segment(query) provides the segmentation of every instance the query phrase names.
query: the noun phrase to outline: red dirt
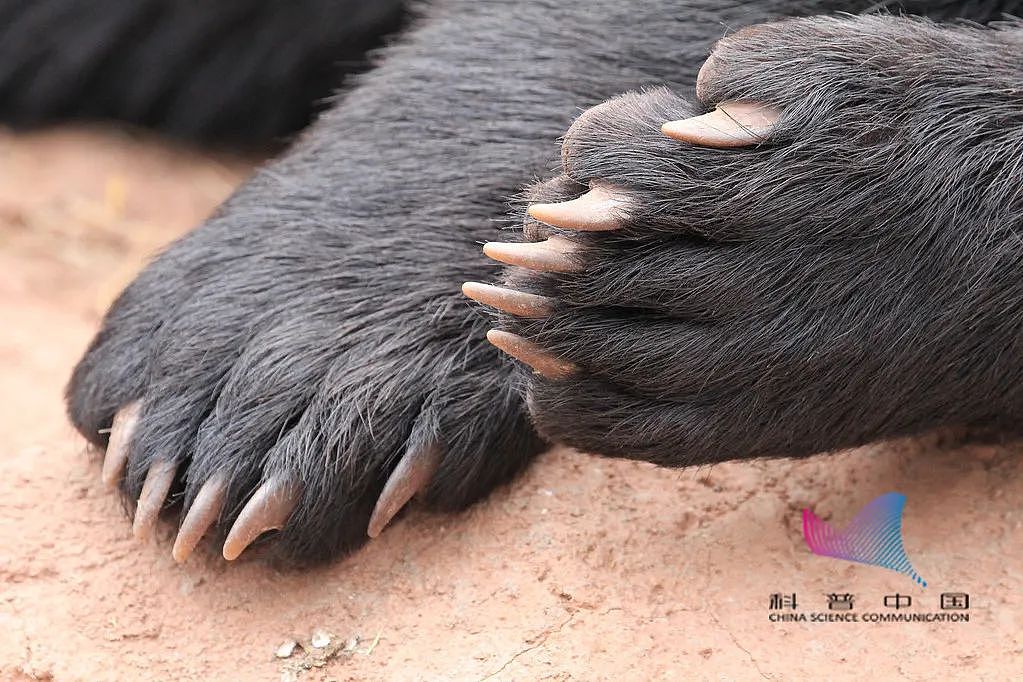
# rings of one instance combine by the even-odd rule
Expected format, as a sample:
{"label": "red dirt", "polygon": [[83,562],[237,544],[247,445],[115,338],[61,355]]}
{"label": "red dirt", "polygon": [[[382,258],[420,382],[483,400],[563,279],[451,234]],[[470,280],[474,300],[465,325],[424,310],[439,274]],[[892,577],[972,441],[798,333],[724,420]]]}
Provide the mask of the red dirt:
{"label": "red dirt", "polygon": [[[119,131],[75,129],[26,136],[0,135],[0,395],[0,429],[6,448],[0,464],[0,678],[73,680],[402,679],[861,679],[867,676],[904,679],[1010,679],[1023,673],[1023,460],[1020,446],[954,446],[937,438],[876,446],[813,460],[730,464],[679,472],[558,450],[547,454],[521,479],[463,515],[431,515],[415,511],[347,561],[303,573],[279,573],[252,559],[229,564],[206,552],[180,567],[170,557],[171,528],[165,526],[150,544],[135,543],[120,505],[98,482],[98,460],[65,423],[61,387],[111,299],[158,247],[195,224],[249,172],[247,163],[178,150]],[[915,567],[931,584],[923,590],[902,574],[811,555],[802,539],[800,510],[806,506],[840,526],[876,495],[892,490],[906,493],[905,545]],[[940,592],[970,593],[970,623],[770,623],[769,594],[796,592],[801,612],[825,611],[828,592],[855,592],[857,613],[884,612],[883,595],[899,592],[914,597],[911,612],[936,612]],[[288,658],[274,654],[290,638],[304,642]]]}

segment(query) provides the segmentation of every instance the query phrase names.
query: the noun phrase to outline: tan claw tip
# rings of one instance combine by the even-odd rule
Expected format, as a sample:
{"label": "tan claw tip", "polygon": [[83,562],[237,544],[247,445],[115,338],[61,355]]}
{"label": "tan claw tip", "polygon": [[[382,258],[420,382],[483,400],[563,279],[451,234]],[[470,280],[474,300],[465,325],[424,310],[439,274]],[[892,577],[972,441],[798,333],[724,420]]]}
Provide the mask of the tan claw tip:
{"label": "tan claw tip", "polygon": [[101,471],[101,482],[109,488],[114,488],[123,477],[128,457],[128,447],[137,423],[141,404],[140,401],[135,401],[124,406],[115,414]]}
{"label": "tan claw tip", "polygon": [[467,282],[462,285],[462,294],[480,303],[490,306],[519,317],[532,318],[543,318],[549,316],[552,310],[552,302],[549,298],[505,288],[476,282]]}
{"label": "tan claw tip", "polygon": [[582,264],[571,255],[577,250],[575,244],[567,239],[553,236],[544,241],[538,242],[489,242],[483,246],[483,253],[493,260],[541,272],[569,273],[584,270]]}
{"label": "tan claw tip", "polygon": [[226,483],[223,476],[215,476],[204,483],[197,494],[179,528],[172,551],[173,558],[179,563],[185,562],[209,528],[214,524],[221,514],[226,498]]}
{"label": "tan claw tip", "polygon": [[223,557],[227,560],[234,560],[254,541],[264,532],[282,528],[301,499],[301,487],[296,484],[283,484],[277,481],[271,480],[263,483],[255,492],[246,504],[233,525],[223,546]]}
{"label": "tan claw tip", "polygon": [[764,142],[769,138],[781,113],[778,109],[757,103],[756,102],[723,102],[712,112],[698,116],[663,124],[662,132],[671,138],[697,145],[724,148],[747,146]]}
{"label": "tan claw tip", "polygon": [[528,365],[538,373],[547,378],[557,380],[566,378],[575,373],[576,369],[575,365],[550,354],[535,344],[515,334],[492,328],[487,334],[488,341],[496,347]]}
{"label": "tan claw tip", "polygon": [[165,502],[168,493],[176,475],[177,467],[176,462],[168,461],[154,460],[150,466],[139,497],[135,512],[132,529],[133,536],[139,540],[145,540],[149,538]]}
{"label": "tan claw tip", "polygon": [[606,231],[619,229],[621,225],[620,210],[625,206],[625,202],[613,196],[610,191],[601,186],[593,186],[588,192],[575,199],[558,203],[541,203],[531,205],[528,209],[529,215],[538,221],[564,229],[584,231]]}
{"label": "tan claw tip", "polygon": [[442,456],[442,448],[436,444],[429,447],[409,448],[389,477],[378,499],[368,525],[367,533],[369,537],[376,538],[392,519],[414,495],[426,488],[439,466]]}

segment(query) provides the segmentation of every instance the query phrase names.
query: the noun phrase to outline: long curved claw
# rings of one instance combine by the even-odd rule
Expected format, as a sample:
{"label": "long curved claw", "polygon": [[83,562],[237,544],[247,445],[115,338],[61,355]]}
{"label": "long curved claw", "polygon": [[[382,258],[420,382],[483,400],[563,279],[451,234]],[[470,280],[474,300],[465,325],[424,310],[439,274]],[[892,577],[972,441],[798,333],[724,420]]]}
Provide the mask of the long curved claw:
{"label": "long curved claw", "polygon": [[514,265],[541,272],[569,273],[582,271],[585,266],[572,256],[576,251],[576,245],[571,241],[561,237],[553,236],[542,242],[488,242],[483,247],[483,253],[491,259],[511,265]]}
{"label": "long curved claw", "polygon": [[583,231],[606,231],[619,229],[621,225],[620,211],[626,206],[626,202],[614,196],[610,190],[600,185],[594,185],[588,192],[573,200],[558,203],[534,204],[528,208],[529,215],[538,221],[565,229]]}
{"label": "long curved claw", "polygon": [[282,528],[288,520],[301,498],[301,486],[293,483],[287,483],[276,480],[268,480],[259,487],[248,501],[230,530],[223,547],[223,555],[226,560],[234,560],[255,540],[264,532]]}
{"label": "long curved claw", "polygon": [[388,479],[378,499],[368,525],[367,533],[369,537],[376,538],[391,520],[414,495],[426,488],[439,466],[443,453],[442,449],[438,444],[428,446],[408,449]]}
{"label": "long curved claw", "polygon": [[139,540],[145,540],[149,538],[158,518],[177,472],[177,463],[173,461],[154,460],[150,466],[139,497],[133,521],[132,532],[135,538]]}
{"label": "long curved claw", "polygon": [[128,457],[128,447],[137,423],[141,405],[140,401],[134,401],[120,408],[115,415],[113,420],[108,443],[101,471],[101,482],[110,489],[116,487],[124,474]]}
{"label": "long curved claw", "polygon": [[696,145],[721,148],[729,148],[747,146],[764,142],[769,138],[782,111],[776,108],[754,102],[733,101],[720,103],[714,111],[698,116],[663,124],[662,132],[671,138]]}
{"label": "long curved claw", "polygon": [[554,356],[545,351],[535,344],[515,334],[499,330],[493,329],[487,332],[487,340],[496,347],[528,365],[538,373],[547,378],[557,380],[566,378],[577,372],[577,367],[572,363]]}
{"label": "long curved claw", "polygon": [[532,318],[545,318],[551,314],[553,301],[546,297],[481,283],[473,282],[467,282],[462,285],[462,294],[480,303],[490,306],[519,317]]}
{"label": "long curved claw", "polygon": [[179,563],[185,562],[209,528],[216,522],[222,512],[226,497],[226,477],[221,474],[213,477],[206,481],[200,489],[180,525],[172,551],[173,558]]}

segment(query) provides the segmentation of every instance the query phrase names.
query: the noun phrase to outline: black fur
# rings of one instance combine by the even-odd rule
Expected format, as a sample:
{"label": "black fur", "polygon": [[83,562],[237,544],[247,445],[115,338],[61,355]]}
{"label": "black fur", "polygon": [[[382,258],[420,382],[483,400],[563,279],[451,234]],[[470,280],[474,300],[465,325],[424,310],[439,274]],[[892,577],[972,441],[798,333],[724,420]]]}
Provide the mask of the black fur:
{"label": "black fur", "polygon": [[15,126],[32,126],[68,118],[117,119],[159,129],[171,135],[221,145],[266,146],[306,125],[347,74],[367,68],[365,52],[401,25],[405,13],[399,0],[0,0],[0,122]]}
{"label": "black fur", "polygon": [[[928,21],[893,17],[795,19],[740,31],[718,43],[698,106],[663,89],[616,98],[579,118],[564,142],[564,172],[574,183],[609,182],[628,203],[621,233],[564,233],[585,246],[586,272],[576,275],[529,275],[513,270],[511,285],[557,298],[557,311],[547,320],[506,319],[504,324],[584,368],[570,381],[530,381],[530,409],[542,436],[592,451],[677,466],[764,455],[802,456],[948,425],[1017,427],[1023,415],[1023,239],[1023,174],[1023,30],[1014,22],[997,29],[939,26]],[[672,141],[660,132],[662,122],[688,117],[728,100],[761,101],[785,111],[771,143],[742,149],[702,149]]]}
{"label": "black fur", "polygon": [[[952,415],[983,387],[1002,386],[1005,392],[984,397],[1001,406],[1015,399],[1004,342],[1023,298],[1007,266],[1015,254],[1008,224],[982,231],[1002,195],[942,204],[963,220],[927,223],[909,220],[919,193],[876,178],[903,177],[926,166],[933,144],[895,136],[939,128],[949,113],[906,122],[905,102],[885,91],[882,80],[830,67],[789,74],[779,65],[774,87],[762,74],[722,81],[717,97],[743,89],[790,104],[803,92],[814,97],[792,108],[783,145],[730,153],[686,150],[653,134],[660,122],[695,109],[664,90],[618,100],[591,129],[577,129],[568,144],[575,179],[606,178],[631,186],[643,210],[626,235],[592,242],[595,269],[576,279],[535,278],[537,286],[556,288],[565,308],[547,324],[517,327],[561,352],[587,361],[588,374],[559,386],[531,379],[482,340],[491,320],[457,293],[461,281],[495,279],[501,271],[479,255],[479,242],[495,238],[509,198],[552,161],[555,140],[577,111],[626,90],[664,85],[685,92],[713,43],[727,30],[787,16],[865,7],[819,0],[595,2],[438,0],[283,158],[261,171],[198,230],[168,248],[117,300],[68,387],[69,414],[81,432],[101,446],[115,410],[136,398],[144,402],[123,491],[133,501],[153,457],[171,457],[182,465],[177,495],[186,507],[209,475],[227,471],[231,484],[221,534],[262,479],[281,476],[304,483],[302,503],[272,546],[286,559],[330,559],[363,543],[370,510],[390,470],[410,442],[442,441],[448,450],[424,501],[433,508],[462,508],[517,473],[541,447],[518,394],[530,381],[534,416],[544,434],[602,452],[668,463],[762,454],[781,435],[804,450],[837,423],[843,443],[910,420],[870,407],[873,401],[900,408],[895,396],[919,400],[902,413]],[[811,31],[794,45],[782,32],[749,59],[828,43]],[[698,388],[726,407],[706,416],[679,412]],[[581,185],[568,177],[538,188],[537,196],[574,197]],[[929,46],[948,34],[982,47],[994,40],[917,25]],[[758,340],[766,342],[713,373],[705,363]],[[838,134],[838,123],[873,124],[860,146]],[[782,398],[792,390],[784,420],[756,407]],[[841,149],[873,185],[859,184],[834,154]],[[949,150],[940,159],[971,182],[966,161]],[[905,158],[862,151],[897,144],[920,155]],[[903,312],[918,344],[895,345]],[[875,200],[874,222],[842,212]],[[831,177],[806,180],[816,161],[830,164]],[[789,200],[779,187],[799,180],[810,184]],[[842,376],[853,383],[839,387],[851,404],[828,400]],[[728,255],[761,244],[767,259]],[[987,3],[973,18],[988,19],[1005,4]],[[698,230],[701,235],[679,235],[680,216]],[[848,99],[858,86],[868,89],[847,112]],[[930,3],[942,17],[954,11],[949,3]],[[723,333],[726,318],[743,337]],[[767,178],[771,192],[750,185]],[[888,216],[879,208],[906,206]]]}

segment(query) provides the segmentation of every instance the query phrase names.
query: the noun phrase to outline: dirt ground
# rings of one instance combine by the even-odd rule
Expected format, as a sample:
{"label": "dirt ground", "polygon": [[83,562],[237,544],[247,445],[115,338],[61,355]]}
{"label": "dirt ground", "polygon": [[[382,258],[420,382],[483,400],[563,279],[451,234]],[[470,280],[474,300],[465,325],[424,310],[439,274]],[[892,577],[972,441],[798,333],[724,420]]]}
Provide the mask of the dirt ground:
{"label": "dirt ground", "polygon": [[[1019,679],[1023,672],[1023,462],[1021,446],[957,446],[934,437],[805,460],[732,464],[681,472],[557,451],[547,454],[521,479],[462,516],[410,514],[349,560],[306,573],[280,573],[252,559],[229,564],[207,552],[181,567],[172,561],[168,526],[149,545],[134,542],[119,502],[99,485],[97,459],[66,423],[60,397],[65,380],[110,300],[158,247],[195,224],[250,171],[249,163],[174,148],[121,131],[69,129],[24,136],[0,133],[0,389],[0,670],[2,680],[231,680],[838,679]],[[868,501],[889,490],[906,494],[905,545],[914,566],[930,583],[926,590],[892,571],[811,555],[802,538],[801,509],[808,506],[840,527]],[[942,592],[969,593],[969,622],[771,622],[771,613],[828,613],[826,593],[853,593],[856,614],[896,613],[883,605],[885,595],[903,594],[914,600],[902,613],[937,613]],[[797,594],[797,610],[769,610],[772,593]]]}

